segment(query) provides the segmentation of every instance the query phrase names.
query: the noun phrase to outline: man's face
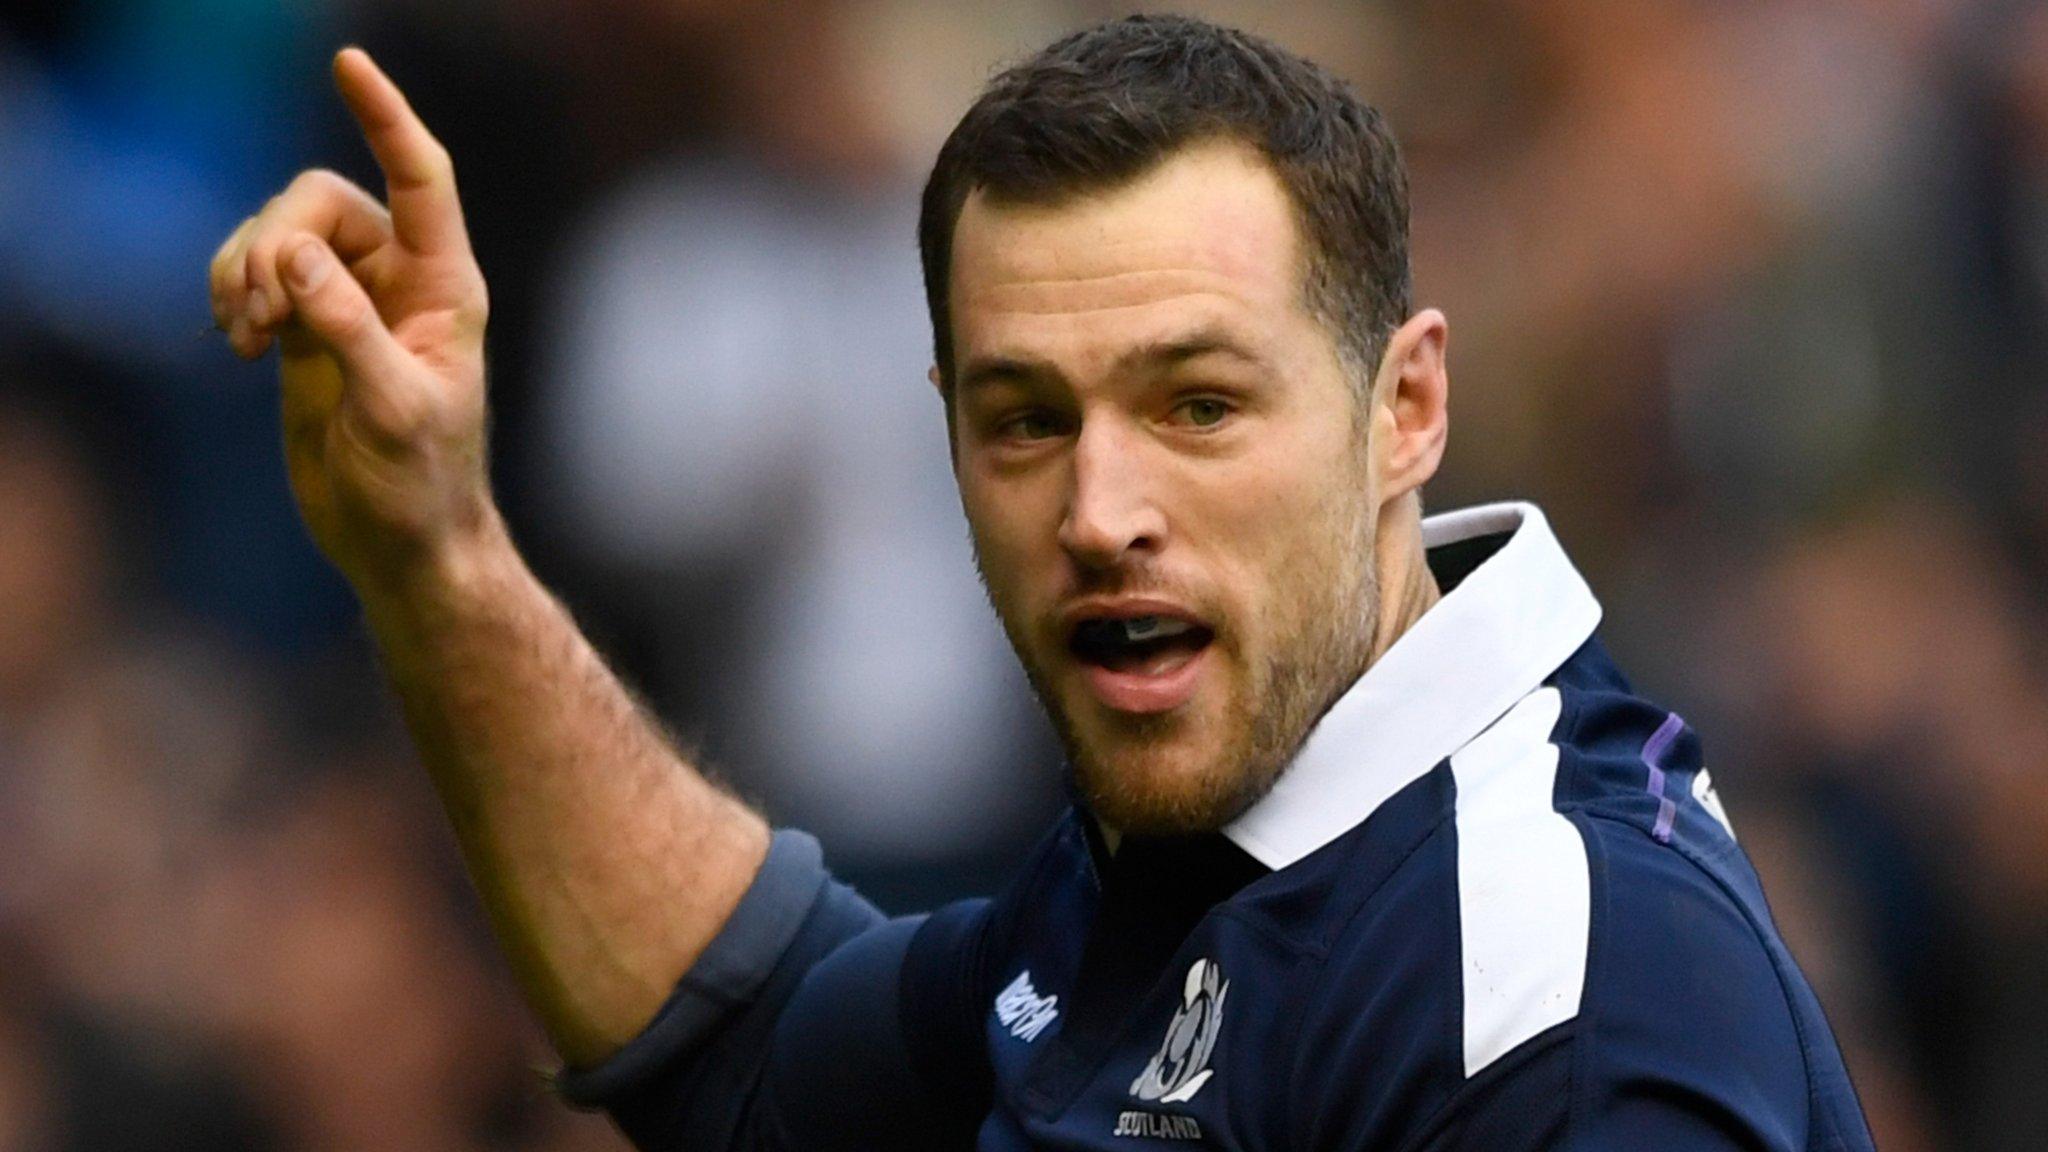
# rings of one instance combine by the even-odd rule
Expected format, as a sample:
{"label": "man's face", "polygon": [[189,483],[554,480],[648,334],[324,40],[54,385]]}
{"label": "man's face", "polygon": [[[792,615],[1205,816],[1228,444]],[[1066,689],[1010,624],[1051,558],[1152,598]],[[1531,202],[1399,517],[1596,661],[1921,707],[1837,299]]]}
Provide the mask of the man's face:
{"label": "man's face", "polygon": [[983,578],[1012,643],[1062,738],[1084,793],[1098,817],[1124,832],[1183,832],[1220,827],[1268,790],[1315,722],[1367,665],[1377,606],[1372,548],[1376,504],[1361,412],[1330,333],[1304,307],[1301,242],[1286,191],[1250,149],[1216,142],[1183,150],[1131,184],[1050,207],[967,201],[955,232],[952,277],[956,473]]}

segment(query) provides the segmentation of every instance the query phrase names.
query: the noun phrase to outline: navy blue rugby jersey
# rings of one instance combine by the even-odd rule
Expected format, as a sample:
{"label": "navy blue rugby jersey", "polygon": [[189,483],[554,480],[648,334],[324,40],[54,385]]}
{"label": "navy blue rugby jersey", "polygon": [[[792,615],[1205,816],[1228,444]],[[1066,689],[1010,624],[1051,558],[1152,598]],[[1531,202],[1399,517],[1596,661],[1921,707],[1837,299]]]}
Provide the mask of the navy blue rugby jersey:
{"label": "navy blue rugby jersey", "polygon": [[644,1032],[603,1065],[561,1075],[571,1101],[605,1107],[643,1149],[971,1149],[1520,1150],[1870,1149],[1871,1141],[1828,1023],[1772,922],[1758,881],[1716,801],[1696,735],[1678,716],[1635,695],[1593,637],[1601,609],[1533,506],[1508,503],[1430,518],[1423,531],[1444,597],[1331,708],[1272,792],[1219,834],[1125,841],[1109,853],[1085,813],[1072,812],[1043,839],[1003,894],[891,921],[825,872],[815,840],[784,831],[734,916]]}

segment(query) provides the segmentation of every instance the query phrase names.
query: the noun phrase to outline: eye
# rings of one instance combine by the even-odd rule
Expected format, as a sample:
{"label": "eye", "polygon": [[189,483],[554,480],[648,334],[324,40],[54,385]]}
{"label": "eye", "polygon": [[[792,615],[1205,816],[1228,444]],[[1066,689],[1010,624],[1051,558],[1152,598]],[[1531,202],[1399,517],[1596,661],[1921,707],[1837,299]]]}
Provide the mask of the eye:
{"label": "eye", "polygon": [[1056,414],[1046,409],[1032,409],[1017,414],[1002,421],[997,430],[1000,435],[1007,439],[1028,441],[1046,439],[1060,435],[1063,430],[1062,423]]}
{"label": "eye", "polygon": [[1212,427],[1221,423],[1232,411],[1232,407],[1227,401],[1214,397],[1196,397],[1182,401],[1175,410],[1187,425],[1202,428]]}

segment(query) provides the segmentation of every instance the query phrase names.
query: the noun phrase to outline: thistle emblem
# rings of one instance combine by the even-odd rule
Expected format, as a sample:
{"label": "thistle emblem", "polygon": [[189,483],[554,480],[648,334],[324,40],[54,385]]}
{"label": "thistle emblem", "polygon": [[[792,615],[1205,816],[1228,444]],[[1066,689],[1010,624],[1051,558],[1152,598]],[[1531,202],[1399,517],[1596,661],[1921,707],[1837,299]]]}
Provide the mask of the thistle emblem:
{"label": "thistle emblem", "polygon": [[1201,958],[1192,965],[1184,981],[1183,998],[1170,1023],[1162,1045],[1130,1088],[1130,1094],[1142,1101],[1177,1103],[1186,1101],[1202,1088],[1213,1073],[1207,1065],[1220,1032],[1222,1007],[1230,984],[1221,977],[1219,965]]}

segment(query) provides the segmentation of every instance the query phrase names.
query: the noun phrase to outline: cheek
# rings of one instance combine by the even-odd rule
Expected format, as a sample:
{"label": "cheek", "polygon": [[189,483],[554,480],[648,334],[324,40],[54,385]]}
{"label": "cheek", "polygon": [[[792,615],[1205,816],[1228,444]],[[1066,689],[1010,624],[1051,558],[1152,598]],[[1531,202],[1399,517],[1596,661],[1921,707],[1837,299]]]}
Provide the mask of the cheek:
{"label": "cheek", "polygon": [[1044,562],[1036,555],[1056,545],[1056,526],[1039,525],[1027,493],[1013,491],[1008,488],[962,481],[962,505],[978,565],[999,607],[1009,610],[1032,581],[1031,572]]}
{"label": "cheek", "polygon": [[[1213,557],[1213,578],[1234,605],[1243,644],[1260,649],[1279,641],[1278,633],[1326,598],[1324,586],[1337,579],[1345,563],[1341,551],[1355,547],[1359,534],[1351,519],[1366,516],[1365,470],[1352,453],[1322,454],[1304,451],[1294,459],[1275,460],[1188,490],[1191,511],[1199,507],[1206,553]],[[1320,461],[1320,467],[1302,467],[1303,461]]]}

